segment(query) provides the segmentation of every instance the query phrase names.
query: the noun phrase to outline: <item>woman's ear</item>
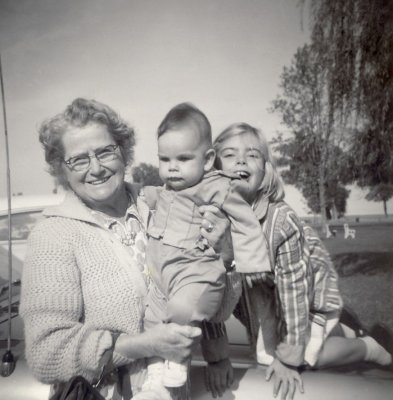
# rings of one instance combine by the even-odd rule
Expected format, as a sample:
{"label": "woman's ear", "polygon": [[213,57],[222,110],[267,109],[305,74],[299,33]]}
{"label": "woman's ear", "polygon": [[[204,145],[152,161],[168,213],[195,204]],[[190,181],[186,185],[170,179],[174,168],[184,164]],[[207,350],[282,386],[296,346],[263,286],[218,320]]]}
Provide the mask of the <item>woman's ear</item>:
{"label": "woman's ear", "polygon": [[213,167],[216,156],[215,150],[211,148],[212,149],[208,149],[205,154],[205,160],[204,171],[206,172],[210,171]]}

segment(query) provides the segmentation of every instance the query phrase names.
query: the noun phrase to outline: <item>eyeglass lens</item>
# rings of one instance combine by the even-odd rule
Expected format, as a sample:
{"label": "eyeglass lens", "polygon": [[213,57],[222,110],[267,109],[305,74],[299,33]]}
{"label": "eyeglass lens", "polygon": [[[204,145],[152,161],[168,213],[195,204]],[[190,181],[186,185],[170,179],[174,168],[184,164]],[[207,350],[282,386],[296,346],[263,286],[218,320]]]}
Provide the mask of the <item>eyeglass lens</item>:
{"label": "eyeglass lens", "polygon": [[66,162],[73,170],[80,171],[86,169],[90,166],[91,158],[95,157],[100,163],[106,163],[112,161],[116,157],[116,153],[117,145],[110,145],[98,150],[92,155],[83,155],[70,158]]}

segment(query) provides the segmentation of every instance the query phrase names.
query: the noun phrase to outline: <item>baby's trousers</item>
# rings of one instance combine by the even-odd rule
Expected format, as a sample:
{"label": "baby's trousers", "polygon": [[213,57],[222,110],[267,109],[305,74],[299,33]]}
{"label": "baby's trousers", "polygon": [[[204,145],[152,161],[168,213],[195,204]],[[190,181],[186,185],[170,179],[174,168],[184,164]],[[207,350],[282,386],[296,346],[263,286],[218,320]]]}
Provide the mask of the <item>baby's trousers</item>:
{"label": "baby's trousers", "polygon": [[209,320],[215,316],[221,305],[225,287],[225,268],[221,259],[210,247],[205,252],[198,248],[192,249],[182,249],[163,244],[160,240],[150,238],[147,251],[146,261],[153,283],[149,289],[145,319],[145,327],[162,322],[175,322],[182,325],[195,325],[204,320]]}

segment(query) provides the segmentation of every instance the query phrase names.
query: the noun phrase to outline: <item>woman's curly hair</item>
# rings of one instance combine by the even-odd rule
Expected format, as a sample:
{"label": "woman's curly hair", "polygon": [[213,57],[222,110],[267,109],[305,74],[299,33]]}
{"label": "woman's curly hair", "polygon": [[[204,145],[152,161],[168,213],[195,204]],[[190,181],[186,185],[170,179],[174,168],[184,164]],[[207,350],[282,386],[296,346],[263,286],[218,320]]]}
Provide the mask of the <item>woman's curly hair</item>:
{"label": "woman's curly hair", "polygon": [[96,123],[105,126],[115,142],[119,147],[126,165],[130,165],[133,161],[135,141],[135,134],[134,129],[121,119],[119,115],[112,109],[108,106],[95,100],[91,100],[82,98],[77,98],[61,113],[43,122],[39,129],[39,139],[44,149],[46,162],[49,166],[49,173],[64,187],[68,187],[63,170],[64,154],[64,150],[62,142],[62,137],[67,130],[76,127],[80,128],[92,123]]}

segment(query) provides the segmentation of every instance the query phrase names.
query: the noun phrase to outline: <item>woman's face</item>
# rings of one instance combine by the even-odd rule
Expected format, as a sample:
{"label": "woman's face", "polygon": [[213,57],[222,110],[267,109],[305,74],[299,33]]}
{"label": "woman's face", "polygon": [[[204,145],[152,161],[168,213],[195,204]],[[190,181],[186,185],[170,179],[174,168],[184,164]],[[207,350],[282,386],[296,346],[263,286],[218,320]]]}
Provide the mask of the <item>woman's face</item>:
{"label": "woman's face", "polygon": [[124,193],[124,186],[125,164],[119,148],[114,149],[114,155],[107,160],[99,162],[95,155],[109,150],[113,150],[113,147],[105,147],[116,144],[105,125],[95,123],[91,123],[83,127],[73,127],[67,130],[63,135],[62,140],[64,151],[64,160],[77,157],[78,160],[87,156],[90,158],[90,165],[81,171],[78,171],[64,163],[63,168],[68,184],[78,197],[91,208],[100,210],[108,206],[112,208]]}
{"label": "woman's face", "polygon": [[261,151],[261,145],[259,140],[253,133],[245,133],[228,138],[223,144],[217,155],[221,164],[221,168],[224,172],[228,172],[236,174],[241,178],[241,185],[246,194],[247,200],[251,203],[255,198],[257,192],[260,187],[264,177],[265,171],[265,161]]}

